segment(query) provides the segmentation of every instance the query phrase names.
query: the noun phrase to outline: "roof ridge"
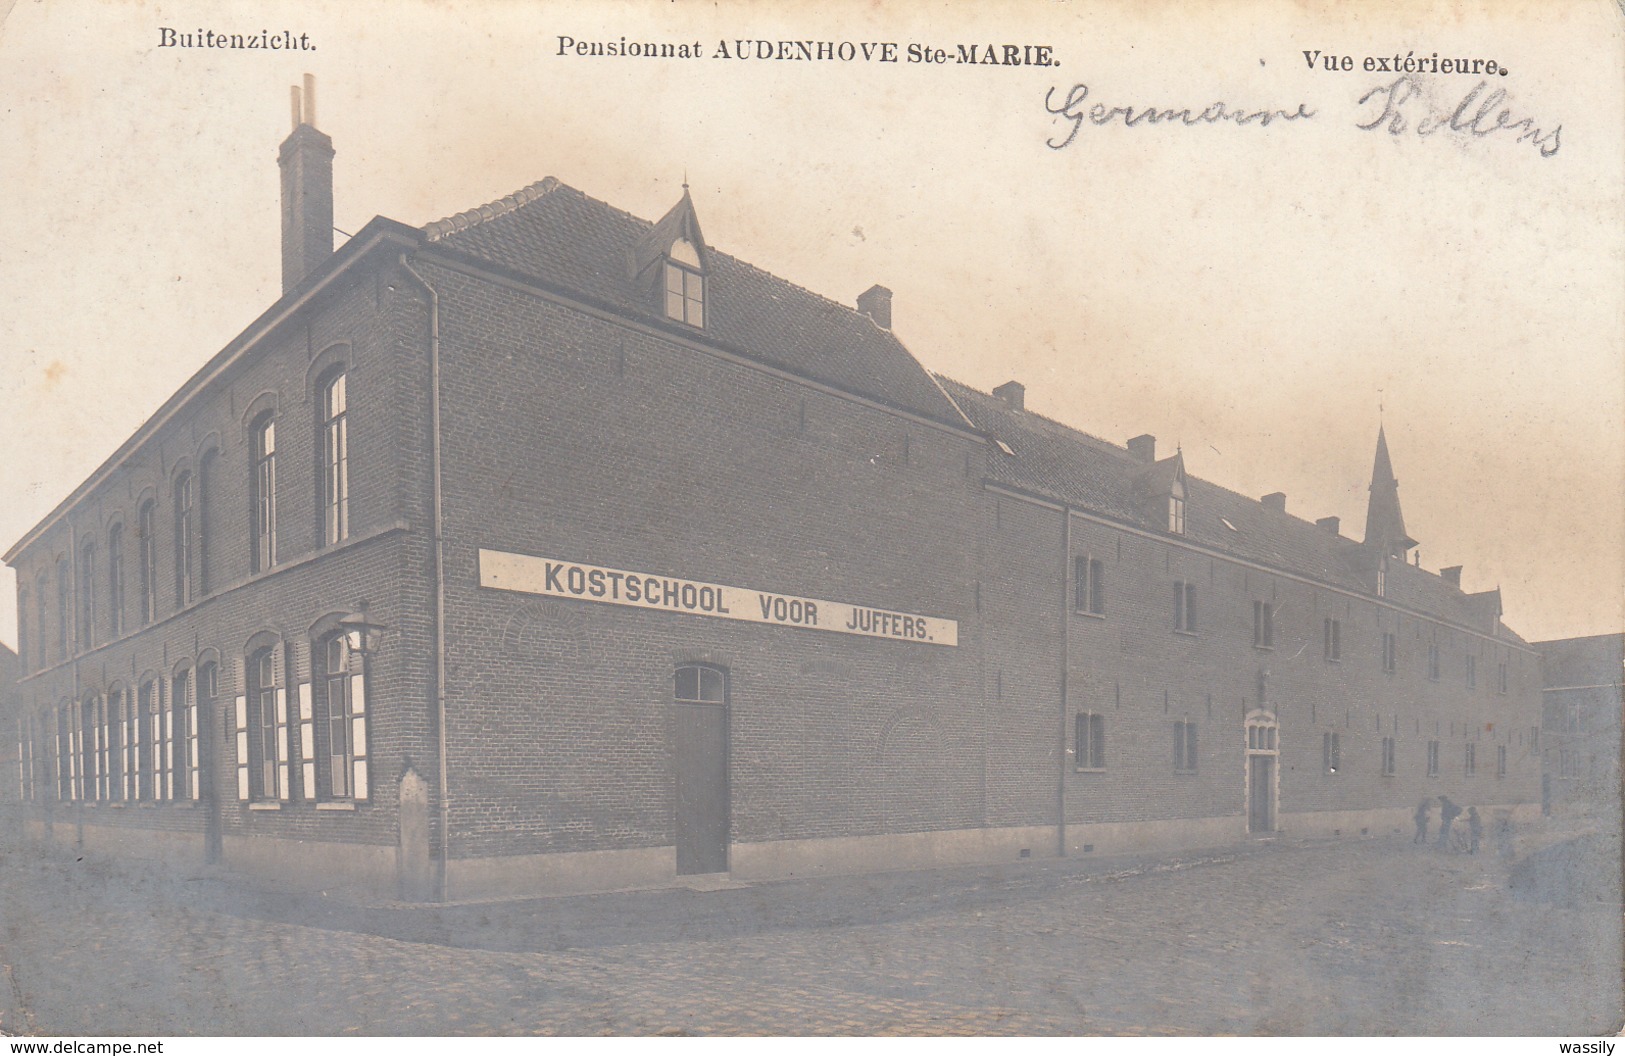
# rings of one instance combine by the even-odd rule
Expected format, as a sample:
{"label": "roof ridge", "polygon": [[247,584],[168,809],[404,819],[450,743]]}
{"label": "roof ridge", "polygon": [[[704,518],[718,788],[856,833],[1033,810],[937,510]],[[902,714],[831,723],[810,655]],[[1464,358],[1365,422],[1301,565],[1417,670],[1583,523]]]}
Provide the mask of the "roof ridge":
{"label": "roof ridge", "polygon": [[[1024,408],[1023,413],[1028,417],[1103,446],[1110,449],[1110,453],[1132,462],[1133,457],[1124,446],[1033,410]],[[999,398],[940,372],[931,372],[933,376],[981,397],[994,400]]]}
{"label": "roof ridge", "polygon": [[425,224],[422,229],[430,241],[436,241],[484,222],[512,212],[531,202],[544,196],[565,185],[555,177],[548,176],[491,202],[462,211],[445,218]]}

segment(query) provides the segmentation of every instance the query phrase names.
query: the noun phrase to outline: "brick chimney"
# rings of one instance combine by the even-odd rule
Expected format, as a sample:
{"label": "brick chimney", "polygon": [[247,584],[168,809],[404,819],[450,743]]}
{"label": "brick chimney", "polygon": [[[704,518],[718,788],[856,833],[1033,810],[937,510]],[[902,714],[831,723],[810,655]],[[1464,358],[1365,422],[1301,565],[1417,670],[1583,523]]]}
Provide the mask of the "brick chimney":
{"label": "brick chimney", "polygon": [[1126,445],[1130,455],[1138,461],[1145,463],[1155,462],[1155,437],[1150,434],[1143,434],[1128,440]]}
{"label": "brick chimney", "polygon": [[314,76],[305,74],[303,91],[296,85],[291,89],[293,130],[281,146],[279,154],[282,204],[282,265],[284,294],[291,290],[333,254],[333,197],[332,162],[335,152],[330,138],[315,128],[315,97]]}
{"label": "brick chimney", "polygon": [[868,316],[880,327],[887,330],[891,329],[892,321],[891,307],[892,293],[888,288],[878,284],[871,287],[857,298],[856,306],[859,312]]}
{"label": "brick chimney", "polygon": [[1286,495],[1282,492],[1276,492],[1262,496],[1260,500],[1261,504],[1267,508],[1280,512],[1285,512],[1286,504]]}
{"label": "brick chimney", "polygon": [[1325,529],[1335,535],[1340,534],[1340,518],[1336,516],[1328,516],[1316,520],[1315,523],[1317,527]]}
{"label": "brick chimney", "polygon": [[1442,579],[1458,589],[1460,589],[1463,566],[1454,566],[1440,569],[1439,574]]}
{"label": "brick chimney", "polygon": [[1013,409],[1018,410],[1024,410],[1024,386],[1019,382],[1012,380],[992,389],[992,395],[1000,399]]}

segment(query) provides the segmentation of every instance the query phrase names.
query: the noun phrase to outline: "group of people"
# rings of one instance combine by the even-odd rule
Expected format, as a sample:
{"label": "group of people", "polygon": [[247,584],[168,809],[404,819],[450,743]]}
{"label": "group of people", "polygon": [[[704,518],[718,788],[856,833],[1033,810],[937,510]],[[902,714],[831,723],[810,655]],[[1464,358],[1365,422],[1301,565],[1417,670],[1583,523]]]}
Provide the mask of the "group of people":
{"label": "group of people", "polygon": [[[1451,830],[1454,821],[1462,813],[1462,809],[1451,801],[1448,796],[1440,795],[1438,799],[1440,810],[1440,826],[1437,838],[1437,846],[1442,849],[1448,848]],[[1421,844],[1426,843],[1433,802],[1433,797],[1423,797],[1415,812],[1416,833],[1412,843]],[[1482,822],[1475,806],[1466,810],[1469,839],[1468,854],[1478,853],[1482,831]]]}

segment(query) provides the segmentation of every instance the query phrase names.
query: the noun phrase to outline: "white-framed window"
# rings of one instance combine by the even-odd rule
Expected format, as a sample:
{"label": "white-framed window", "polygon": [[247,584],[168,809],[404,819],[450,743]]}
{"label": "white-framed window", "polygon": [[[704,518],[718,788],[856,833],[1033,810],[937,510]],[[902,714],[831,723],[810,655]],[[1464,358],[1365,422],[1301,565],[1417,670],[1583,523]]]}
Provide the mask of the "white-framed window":
{"label": "white-framed window", "polygon": [[288,734],[286,704],[279,664],[280,649],[267,645],[250,656],[247,666],[247,747],[249,758],[250,797],[255,800],[274,801],[287,798]]}
{"label": "white-framed window", "polygon": [[1176,479],[1172,484],[1168,504],[1168,530],[1175,534],[1184,534],[1186,521],[1185,506],[1185,489],[1183,480]]}
{"label": "white-framed window", "polygon": [[1085,556],[1074,558],[1074,607],[1076,612],[1099,616],[1104,616],[1104,565],[1102,560]]}
{"label": "white-framed window", "polygon": [[1195,772],[1198,768],[1198,754],[1197,723],[1189,720],[1178,720],[1173,725],[1174,770],[1181,772]]}
{"label": "white-framed window", "polygon": [[316,736],[323,764],[318,775],[320,796],[330,800],[366,800],[369,796],[365,660],[353,650],[347,634],[336,633],[319,642],[317,652],[321,665]]}
{"label": "white-framed window", "polygon": [[327,378],[321,387],[321,420],[323,545],[334,545],[349,536],[349,481],[347,387],[347,373],[339,372]]}
{"label": "white-framed window", "polygon": [[251,456],[252,468],[250,484],[252,515],[251,553],[253,570],[257,572],[270,568],[276,561],[276,437],[274,416],[268,412],[256,419],[251,429]]}
{"label": "white-framed window", "polygon": [[193,535],[195,527],[194,490],[192,474],[184,472],[177,476],[173,486],[176,607],[180,608],[189,604],[194,598]]}
{"label": "white-framed window", "polygon": [[1100,770],[1105,768],[1105,717],[1098,713],[1085,712],[1076,714],[1075,725],[1075,764],[1077,769]]}
{"label": "white-framed window", "polygon": [[1174,585],[1174,627],[1177,632],[1196,633],[1196,588],[1194,583],[1183,581],[1176,581]]}
{"label": "white-framed window", "polygon": [[668,253],[664,268],[664,304],[666,317],[702,329],[705,324],[705,278],[696,248],[686,240],[677,240]]}

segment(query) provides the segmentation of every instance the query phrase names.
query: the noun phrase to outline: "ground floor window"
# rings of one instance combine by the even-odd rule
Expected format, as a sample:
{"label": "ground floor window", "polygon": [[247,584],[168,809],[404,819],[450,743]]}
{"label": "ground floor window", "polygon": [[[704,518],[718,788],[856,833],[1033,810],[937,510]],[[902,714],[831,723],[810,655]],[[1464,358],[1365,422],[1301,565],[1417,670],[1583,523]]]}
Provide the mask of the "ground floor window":
{"label": "ground floor window", "polygon": [[1427,747],[1427,776],[1436,777],[1439,773],[1439,740],[1429,740]]}
{"label": "ground floor window", "polygon": [[1340,738],[1338,732],[1324,732],[1323,737],[1323,771],[1328,774],[1336,774],[1340,768]]}
{"label": "ground floor window", "polygon": [[1097,713],[1079,713],[1076,717],[1075,742],[1075,766],[1081,769],[1105,769],[1105,755],[1104,716]]}
{"label": "ground floor window", "polygon": [[1395,757],[1395,737],[1383,737],[1381,745],[1381,773],[1386,776],[1391,776],[1396,772]]}
{"label": "ground floor window", "polygon": [[1197,736],[1197,724],[1192,721],[1176,721],[1174,725],[1174,767],[1176,771],[1193,772],[1198,769]]}

